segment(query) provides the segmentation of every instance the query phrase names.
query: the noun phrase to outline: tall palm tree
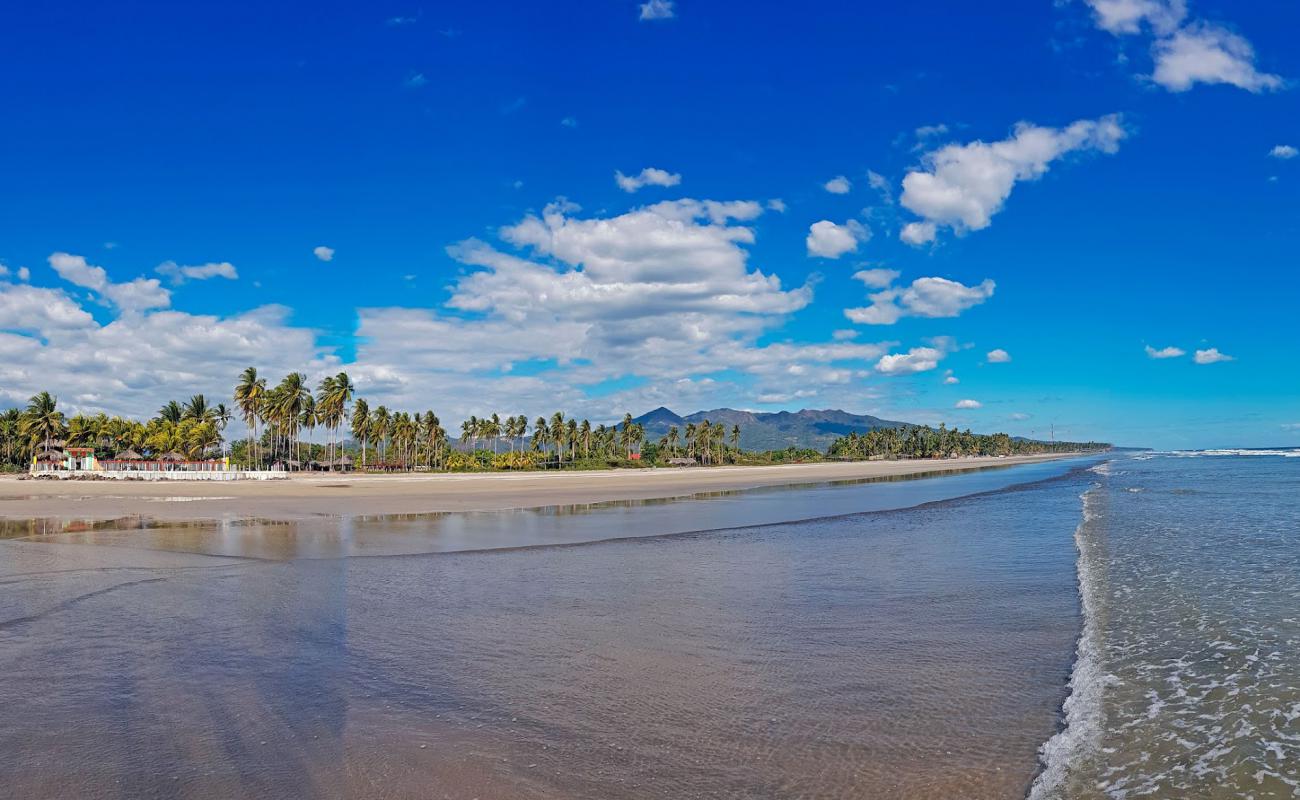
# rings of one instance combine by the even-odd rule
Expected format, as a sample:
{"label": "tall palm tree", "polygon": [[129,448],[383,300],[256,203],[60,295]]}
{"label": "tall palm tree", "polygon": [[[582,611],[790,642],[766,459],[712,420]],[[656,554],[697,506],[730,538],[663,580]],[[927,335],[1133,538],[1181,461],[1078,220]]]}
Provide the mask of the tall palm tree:
{"label": "tall palm tree", "polygon": [[557,411],[553,415],[550,422],[549,439],[551,443],[555,446],[558,459],[562,467],[564,460],[564,452],[566,441],[566,429],[564,417],[562,412]]}
{"label": "tall palm tree", "polygon": [[300,443],[297,439],[304,407],[311,395],[308,385],[307,375],[295,372],[286,376],[276,388],[275,393],[274,413],[283,433],[287,437],[290,454],[294,452],[296,442],[298,446],[298,460],[301,461]]}
{"label": "tall palm tree", "polygon": [[257,439],[257,424],[263,400],[266,393],[266,380],[258,376],[256,368],[250,366],[242,372],[234,392],[234,400],[242,416],[248,432],[248,448],[250,464],[258,463],[255,451]]}
{"label": "tall palm tree", "polygon": [[370,428],[371,422],[368,402],[363,398],[358,398],[354,405],[351,420],[351,432],[353,439],[362,442],[361,465],[366,464],[366,450],[369,436],[371,432]]}
{"label": "tall palm tree", "polygon": [[371,434],[376,444],[380,461],[384,462],[386,458],[386,440],[390,431],[391,422],[390,411],[382,405],[375,410],[371,423]]}

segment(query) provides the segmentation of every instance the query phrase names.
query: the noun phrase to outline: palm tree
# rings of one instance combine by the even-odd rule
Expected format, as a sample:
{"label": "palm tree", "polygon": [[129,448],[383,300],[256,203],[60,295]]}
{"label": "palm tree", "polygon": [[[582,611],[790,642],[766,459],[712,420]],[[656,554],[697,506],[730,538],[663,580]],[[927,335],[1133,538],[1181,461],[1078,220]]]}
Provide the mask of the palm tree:
{"label": "palm tree", "polygon": [[550,422],[549,439],[551,443],[555,446],[558,459],[562,467],[564,459],[565,438],[566,430],[564,417],[562,412],[557,411],[553,415]]}
{"label": "palm tree", "polygon": [[30,446],[34,446],[38,440],[43,442],[45,448],[49,450],[51,441],[61,437],[67,429],[64,414],[57,409],[57,399],[45,390],[30,398],[29,403],[20,420],[20,435],[26,439]]}
{"label": "palm tree", "polygon": [[631,459],[632,447],[632,434],[633,419],[630,413],[625,413],[621,426],[621,440],[628,459]]}
{"label": "palm tree", "polygon": [[258,376],[256,368],[248,366],[241,375],[234,391],[234,400],[239,409],[248,431],[248,444],[250,464],[258,463],[254,451],[257,439],[257,423],[266,390],[266,380]]}
{"label": "palm tree", "polygon": [[366,447],[371,430],[370,429],[371,422],[368,403],[364,398],[358,398],[355,403],[351,418],[351,432],[353,439],[361,442],[362,449],[361,466],[366,463]]}
{"label": "palm tree", "polygon": [[668,430],[666,437],[670,456],[675,457],[677,452],[679,437],[679,428],[675,425],[671,425]]}
{"label": "palm tree", "polygon": [[534,431],[531,443],[531,449],[535,452],[540,452],[544,451],[548,438],[549,431],[545,418],[539,415],[534,424]]}
{"label": "palm tree", "polygon": [[22,415],[17,408],[9,408],[0,415],[0,440],[4,442],[6,463],[14,463],[15,446],[19,444],[20,430]]}
{"label": "palm tree", "polygon": [[371,421],[370,432],[376,444],[381,463],[385,461],[386,453],[385,443],[390,431],[391,421],[390,413],[386,407],[381,404],[375,411]]}
{"label": "palm tree", "polygon": [[[276,388],[273,413],[280,425],[282,431],[288,440],[288,449],[292,454],[297,437],[305,404],[311,398],[307,376],[301,373],[294,372],[286,376]],[[301,461],[300,445],[297,459]]]}
{"label": "palm tree", "polygon": [[[216,422],[216,409],[208,404],[205,395],[197,394],[192,396],[182,409],[180,418],[201,422]],[[165,419],[174,422],[178,422],[181,420],[173,420],[164,415]],[[173,404],[169,404],[167,408],[169,409]]]}
{"label": "palm tree", "polygon": [[175,400],[171,400],[159,409],[158,418],[162,420],[173,424],[178,423],[184,418],[184,411],[180,404]]}

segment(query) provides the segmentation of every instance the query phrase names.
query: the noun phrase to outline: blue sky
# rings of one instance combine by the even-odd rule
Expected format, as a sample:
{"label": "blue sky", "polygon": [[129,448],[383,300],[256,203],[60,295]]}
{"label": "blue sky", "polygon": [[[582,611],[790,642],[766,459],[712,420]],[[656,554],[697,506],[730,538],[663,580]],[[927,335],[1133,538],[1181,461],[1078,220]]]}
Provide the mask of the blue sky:
{"label": "blue sky", "polygon": [[665,403],[674,409],[827,407],[971,428],[1165,446],[1273,445],[1300,442],[1300,389],[1288,316],[1300,290],[1296,266],[1300,136],[1295,2],[1226,3],[1113,0],[979,4],[792,4],[603,1],[560,4],[131,4],[35,4],[9,9],[0,32],[0,265],[0,406],[49,387],[70,409],[144,413],[195,390],[226,398],[239,370],[252,363],[267,373],[348,371],[371,402],[438,412],[447,423],[472,414],[565,411],[603,421]]}

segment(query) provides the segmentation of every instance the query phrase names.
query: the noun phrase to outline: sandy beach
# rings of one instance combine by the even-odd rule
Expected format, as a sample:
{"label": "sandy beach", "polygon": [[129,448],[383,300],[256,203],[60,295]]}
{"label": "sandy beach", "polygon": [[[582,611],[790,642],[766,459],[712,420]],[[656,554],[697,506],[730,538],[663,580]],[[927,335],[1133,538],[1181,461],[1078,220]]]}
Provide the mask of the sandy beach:
{"label": "sandy beach", "polygon": [[791,465],[558,472],[378,475],[304,475],[276,481],[178,482],[19,480],[17,476],[0,476],[0,518],[23,519],[47,517],[109,519],[138,514],[159,519],[219,519],[235,517],[298,519],[322,516],[480,511],[674,497],[751,488],[924,475],[1037,462],[1068,457],[1058,455],[913,461],[843,462]]}

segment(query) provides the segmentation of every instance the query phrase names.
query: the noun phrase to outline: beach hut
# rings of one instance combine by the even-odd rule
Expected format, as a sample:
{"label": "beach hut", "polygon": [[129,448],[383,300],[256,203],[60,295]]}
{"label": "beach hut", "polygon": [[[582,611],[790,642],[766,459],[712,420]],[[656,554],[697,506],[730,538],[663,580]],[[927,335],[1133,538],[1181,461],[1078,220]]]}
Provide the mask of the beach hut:
{"label": "beach hut", "polygon": [[117,453],[113,460],[116,461],[140,461],[144,460],[144,457],[136,451],[130,449],[126,449]]}
{"label": "beach hut", "polygon": [[328,470],[335,471],[351,471],[353,467],[353,461],[350,456],[344,455],[337,459],[328,462],[324,465]]}

